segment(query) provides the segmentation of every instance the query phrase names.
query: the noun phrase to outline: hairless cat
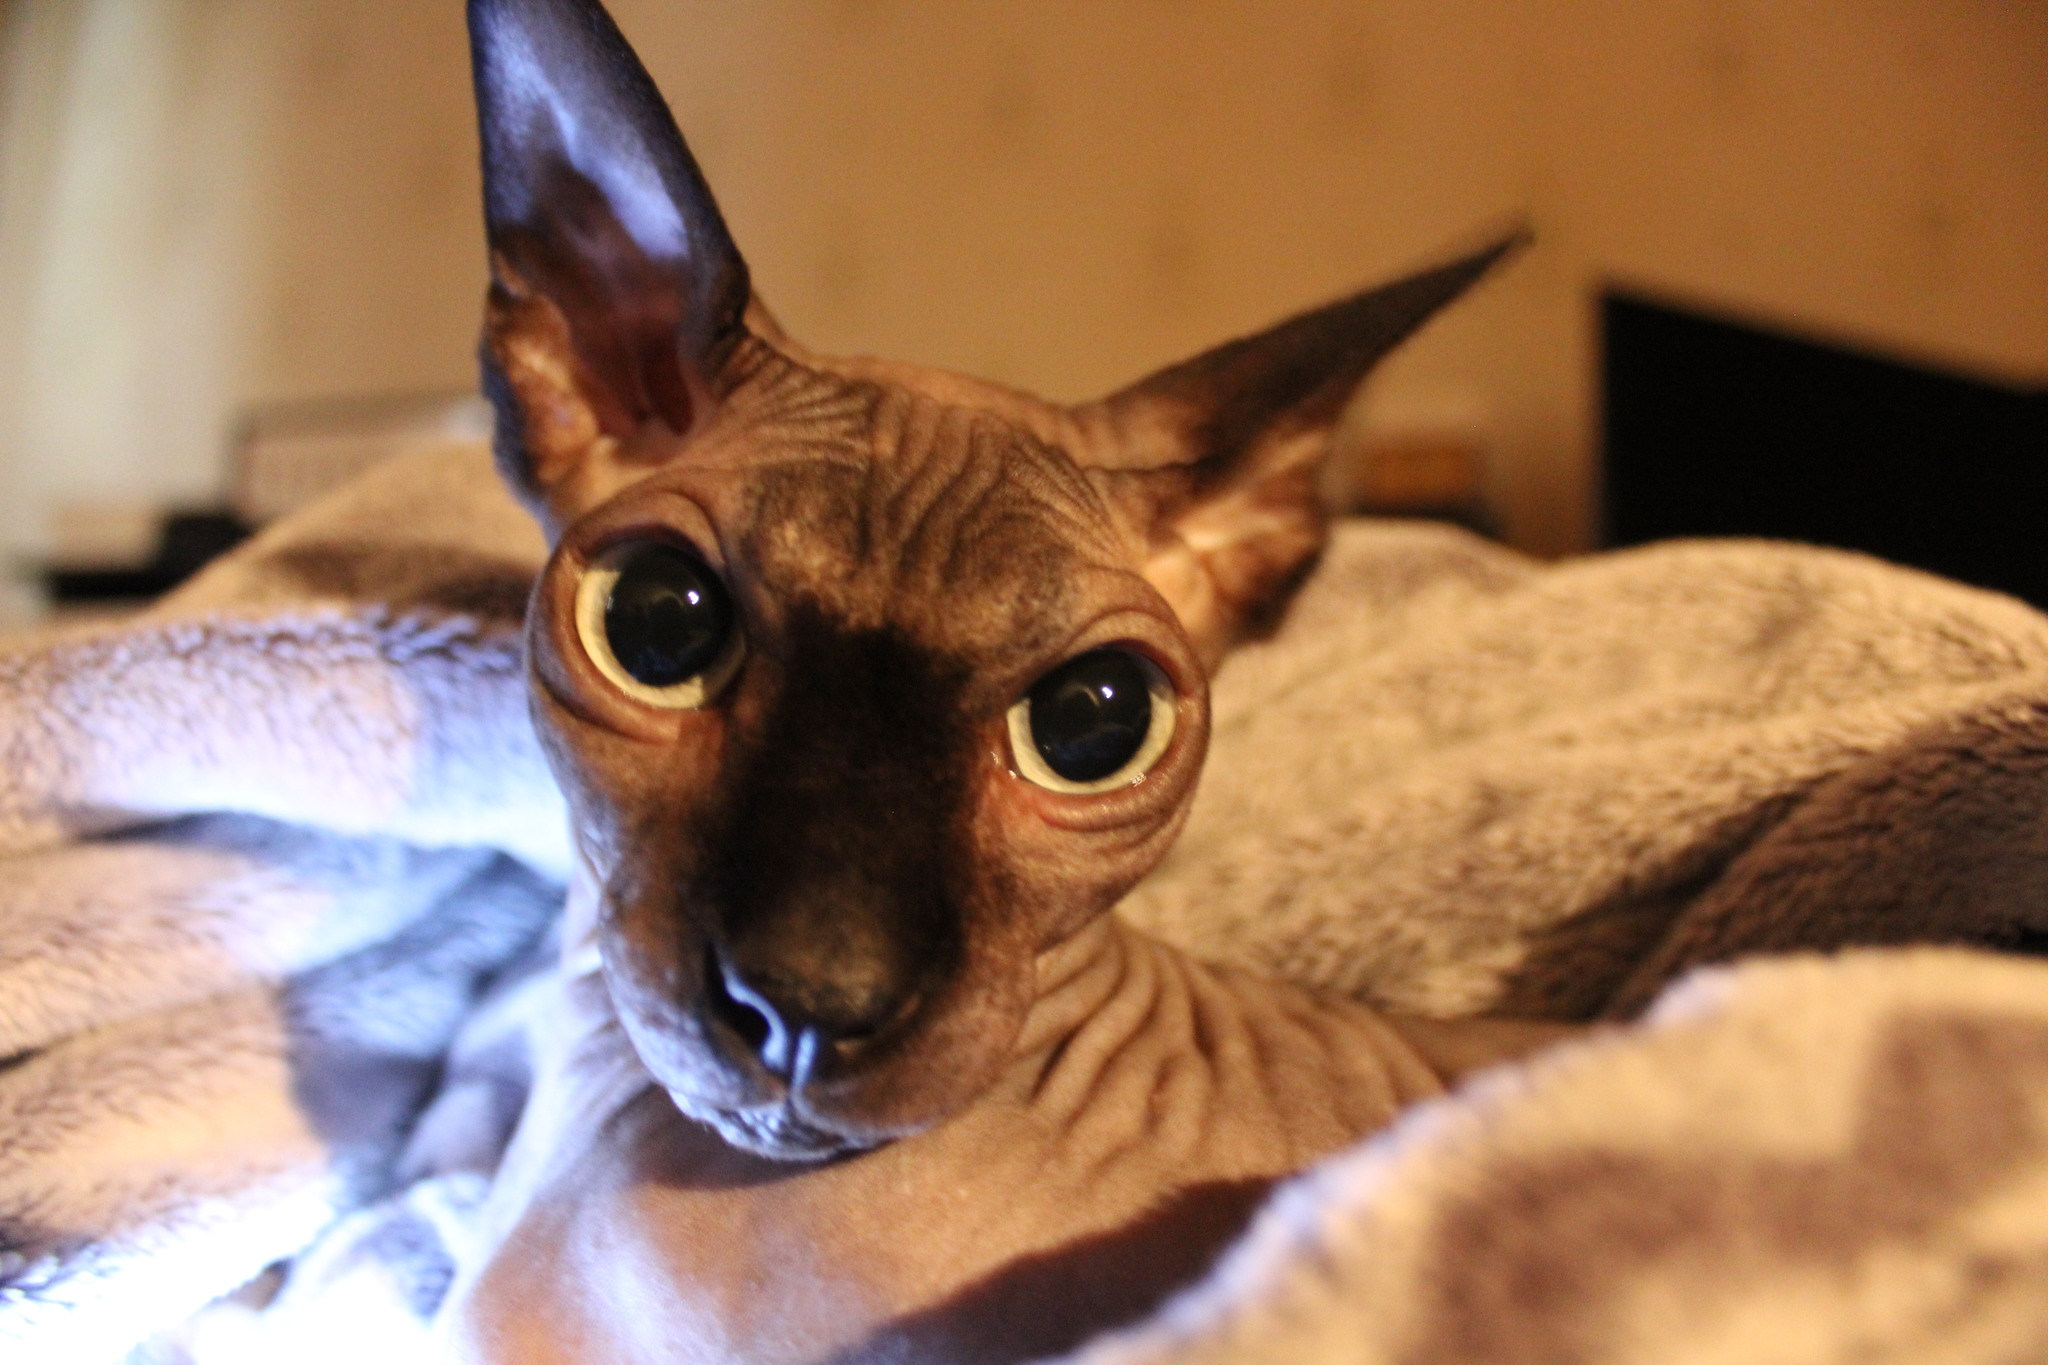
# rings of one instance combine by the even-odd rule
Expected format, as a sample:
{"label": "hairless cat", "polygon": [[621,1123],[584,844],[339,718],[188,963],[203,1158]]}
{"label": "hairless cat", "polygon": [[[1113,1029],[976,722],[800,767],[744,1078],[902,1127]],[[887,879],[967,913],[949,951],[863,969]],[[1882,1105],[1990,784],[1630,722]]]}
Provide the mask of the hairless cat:
{"label": "hairless cat", "polygon": [[537,1088],[496,1189],[487,1249],[454,1292],[442,1326],[458,1356],[484,1362],[1028,1360],[1142,1313],[1208,1266],[1270,1184],[1361,1138],[1469,1069],[1543,1045],[1560,1029],[1534,1022],[1409,1020],[1189,958],[1119,922],[1110,907],[1164,855],[1187,813],[1206,746],[1208,676],[1235,643],[1272,626],[1324,541],[1315,477],[1336,419],[1373,363],[1505,255],[1511,241],[1225,344],[1099,400],[1070,407],[918,365],[813,355],[771,318],[657,89],[595,0],[470,0],[491,265],[483,357],[503,472],[543,523],[553,549],[528,613],[534,720],[571,807],[580,858],[558,1016],[545,1038]]}

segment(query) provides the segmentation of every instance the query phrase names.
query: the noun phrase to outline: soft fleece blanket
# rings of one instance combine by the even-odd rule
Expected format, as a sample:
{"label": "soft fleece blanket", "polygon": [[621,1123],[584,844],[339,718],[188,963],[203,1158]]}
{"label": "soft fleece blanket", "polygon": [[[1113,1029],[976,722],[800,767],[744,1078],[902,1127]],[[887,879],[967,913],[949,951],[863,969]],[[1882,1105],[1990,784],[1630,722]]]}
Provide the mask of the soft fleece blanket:
{"label": "soft fleece blanket", "polygon": [[[1213,1274],[1155,1317],[1084,1349],[1085,1360],[2010,1360],[2048,1355],[2048,967],[1985,949],[2033,947],[2048,921],[2048,621],[2020,604],[1844,554],[1760,544],[1680,544],[1545,568],[1443,527],[1346,525],[1279,636],[1231,661],[1218,685],[1210,772],[1182,845],[1122,912],[1192,950],[1426,1014],[1510,1012],[1613,1021],[1588,1039],[1483,1078],[1283,1189]],[[11,1361],[290,1359],[416,1352],[525,1089],[524,1021],[544,1010],[566,850],[561,809],[526,724],[517,622],[541,546],[474,449],[413,456],[262,536],[146,616],[11,642],[0,663],[0,1358]],[[1931,941],[1975,947],[1787,955],[1676,977],[1746,954]]]}

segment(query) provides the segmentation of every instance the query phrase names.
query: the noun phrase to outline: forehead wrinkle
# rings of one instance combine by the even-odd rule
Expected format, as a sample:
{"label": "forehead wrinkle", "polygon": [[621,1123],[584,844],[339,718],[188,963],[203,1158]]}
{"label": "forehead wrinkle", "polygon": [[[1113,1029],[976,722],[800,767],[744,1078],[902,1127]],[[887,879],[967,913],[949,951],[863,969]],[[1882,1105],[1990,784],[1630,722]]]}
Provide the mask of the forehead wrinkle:
{"label": "forehead wrinkle", "polygon": [[746,554],[769,594],[786,602],[813,599],[849,628],[896,627],[967,657],[1010,646],[1030,648],[1067,629],[1073,582],[1085,564],[1091,505],[1070,509],[1058,495],[1067,489],[1048,453],[998,427],[969,423],[969,450],[947,441],[900,446],[858,467],[837,461],[781,462],[758,481]]}
{"label": "forehead wrinkle", "polygon": [[883,413],[901,409],[902,419],[889,424],[886,433],[877,432],[875,467],[895,477],[878,480],[878,493],[868,509],[874,520],[879,544],[898,550],[898,564],[928,569],[934,543],[958,522],[963,491],[971,501],[989,476],[975,424],[959,410],[929,404],[899,403],[884,405]]}
{"label": "forehead wrinkle", "polygon": [[[1026,524],[1044,531],[1048,519],[1019,473],[1026,462],[1014,444],[970,420],[951,424],[966,428],[958,437],[962,449],[935,447],[926,453],[891,502],[903,548],[902,566],[924,579],[957,585],[970,578],[986,579],[994,528],[1006,524]],[[1026,549],[1033,537],[1026,531]],[[1040,542],[1052,539],[1041,533]]]}
{"label": "forehead wrinkle", "polygon": [[1030,527],[1026,537],[1101,556],[1115,552],[1112,516],[1098,489],[1064,452],[1015,424],[963,406],[919,402],[884,403],[878,415],[886,434],[876,441],[876,458],[900,472],[878,512],[890,534],[884,543],[903,546],[903,560],[933,562],[940,573],[956,578],[979,542],[1006,540],[998,531]]}
{"label": "forehead wrinkle", "polygon": [[[1119,545],[1113,513],[1096,484],[1065,451],[1030,428],[967,404],[935,400],[900,387],[847,377],[761,346],[749,358],[747,436],[732,453],[739,467],[754,472],[791,466],[833,465],[862,470],[860,563],[882,550],[900,550],[912,540],[921,522],[947,505],[954,484],[974,478],[1011,485],[1028,495],[1060,537],[1114,562]],[[970,504],[993,502],[992,496],[967,499]],[[970,514],[957,519],[971,526]]]}
{"label": "forehead wrinkle", "polygon": [[802,363],[756,340],[735,351],[731,391],[717,419],[686,458],[689,467],[750,480],[765,472],[814,468],[864,469],[870,462],[868,452],[879,395],[875,386],[851,380]]}
{"label": "forehead wrinkle", "polygon": [[829,428],[846,437],[864,440],[874,423],[880,392],[873,384],[852,380],[805,363],[771,346],[755,341],[742,346],[728,365],[733,387],[730,397],[743,406],[752,420],[779,426]]}
{"label": "forehead wrinkle", "polygon": [[980,481],[989,477],[986,432],[971,412],[956,406],[929,402],[903,392],[886,393],[876,405],[870,448],[872,470],[869,499],[863,508],[874,542],[907,558],[921,538],[930,539],[932,522],[944,519],[963,481]]}
{"label": "forehead wrinkle", "polygon": [[912,402],[890,415],[894,448],[878,444],[877,459],[893,472],[876,512],[886,525],[887,563],[879,567],[892,578],[897,619],[926,618],[930,637],[962,639],[978,631],[984,644],[1034,650],[1067,632],[1074,584],[1089,560],[1113,548],[1107,511],[1096,489],[1063,453],[1020,427],[972,408]]}

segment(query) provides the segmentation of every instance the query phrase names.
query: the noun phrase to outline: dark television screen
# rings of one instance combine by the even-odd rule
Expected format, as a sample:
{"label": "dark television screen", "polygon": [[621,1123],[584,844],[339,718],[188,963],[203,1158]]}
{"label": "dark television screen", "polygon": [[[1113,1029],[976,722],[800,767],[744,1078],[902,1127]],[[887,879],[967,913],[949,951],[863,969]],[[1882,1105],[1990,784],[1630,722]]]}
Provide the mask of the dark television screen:
{"label": "dark television screen", "polygon": [[1671,536],[1732,535],[1777,537],[1861,550],[2048,605],[2048,393],[1993,384],[1694,313],[1621,292],[1603,298],[1604,465],[1603,486],[1606,539],[1617,547]]}

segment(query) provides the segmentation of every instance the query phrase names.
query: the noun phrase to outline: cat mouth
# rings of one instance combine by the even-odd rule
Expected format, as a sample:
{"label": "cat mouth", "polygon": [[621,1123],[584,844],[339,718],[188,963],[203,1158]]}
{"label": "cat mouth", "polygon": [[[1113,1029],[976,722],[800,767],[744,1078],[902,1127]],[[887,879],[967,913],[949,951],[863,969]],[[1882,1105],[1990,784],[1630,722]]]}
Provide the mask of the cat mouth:
{"label": "cat mouth", "polygon": [[711,952],[658,941],[651,948],[623,931],[599,934],[596,945],[615,1014],[642,1068],[683,1115],[709,1129],[736,1150],[783,1162],[818,1162],[867,1150],[926,1131],[974,1101],[996,1077],[1016,1025],[1007,997],[1026,994],[999,977],[993,990],[973,977],[945,979],[908,998],[897,1013],[867,1033],[829,1032],[794,1011],[778,1010],[733,987]]}
{"label": "cat mouth", "polygon": [[786,1096],[777,1103],[743,1108],[703,1110],[670,1093],[679,1106],[714,1129],[730,1146],[767,1159],[793,1163],[826,1161],[882,1145],[886,1138],[858,1137],[826,1127],[799,1113],[793,1096]]}
{"label": "cat mouth", "polygon": [[661,980],[661,973],[642,974],[634,957],[623,955],[605,962],[605,977],[627,1041],[643,1069],[683,1115],[706,1126],[738,1150],[778,1161],[815,1162],[876,1147],[929,1123],[892,1124],[868,1113],[869,1089],[879,1081],[886,1085],[890,1068],[872,1053],[851,1068],[842,1065],[813,1039],[798,1039],[786,1066],[778,1069],[696,1002],[682,1001],[644,983]]}

